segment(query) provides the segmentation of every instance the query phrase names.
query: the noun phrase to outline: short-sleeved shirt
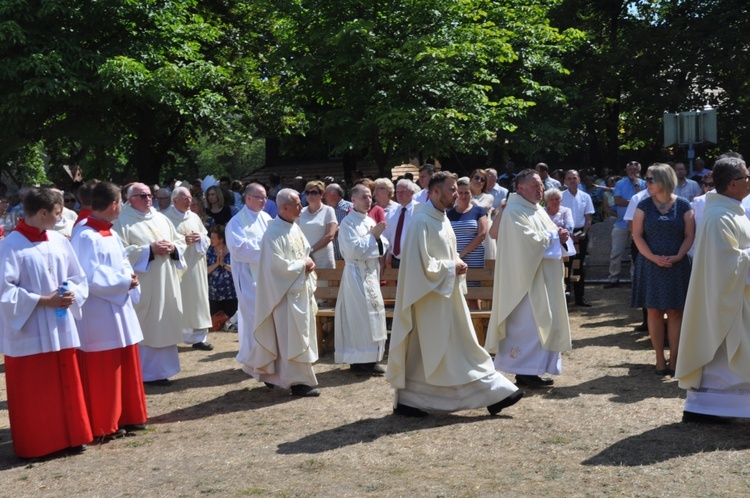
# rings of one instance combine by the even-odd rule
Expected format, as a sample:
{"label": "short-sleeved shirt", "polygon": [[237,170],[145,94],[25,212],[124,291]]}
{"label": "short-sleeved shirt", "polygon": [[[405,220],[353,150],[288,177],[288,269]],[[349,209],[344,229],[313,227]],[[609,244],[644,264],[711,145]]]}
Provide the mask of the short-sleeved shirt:
{"label": "short-sleeved shirt", "polygon": [[[300,227],[311,247],[324,237],[328,225],[331,223],[337,224],[336,214],[333,207],[321,204],[321,208],[315,213],[310,213],[309,206],[304,208],[296,222]],[[315,263],[316,267],[323,269],[330,269],[335,268],[334,253],[333,243],[331,241],[328,245],[312,253],[311,257]]]}
{"label": "short-sleeved shirt", "polygon": [[586,220],[585,215],[593,215],[595,211],[591,197],[579,188],[575,196],[568,190],[563,191],[561,204],[572,211],[574,224],[574,228],[582,228],[585,224]]}
{"label": "short-sleeved shirt", "polygon": [[[630,199],[640,191],[646,191],[646,182],[642,179],[639,178],[637,181],[640,188],[637,190],[635,185],[628,176],[618,181],[615,185],[614,192],[614,196],[618,196],[626,201],[630,201]],[[627,206],[617,206],[617,219],[614,225],[620,228],[627,228],[627,222],[624,218],[628,208]]]}

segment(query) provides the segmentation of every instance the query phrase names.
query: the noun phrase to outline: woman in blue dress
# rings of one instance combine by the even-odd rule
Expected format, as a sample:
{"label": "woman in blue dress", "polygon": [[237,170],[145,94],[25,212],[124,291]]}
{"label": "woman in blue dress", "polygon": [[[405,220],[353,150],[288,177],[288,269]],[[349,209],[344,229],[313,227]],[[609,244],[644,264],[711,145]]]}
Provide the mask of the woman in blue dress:
{"label": "woman in blue dress", "polygon": [[231,257],[225,239],[225,225],[214,225],[210,230],[210,238],[211,244],[206,253],[208,277],[210,313],[213,315],[219,311],[224,311],[230,318],[237,312],[238,302],[231,272]]}
{"label": "woman in blue dress", "polygon": [[[650,196],[640,201],[633,220],[633,239],[639,250],[635,267],[636,277],[631,299],[631,307],[645,307],[647,311],[649,334],[656,353],[656,374],[661,375],[673,375],[677,359],[680,329],[691,269],[691,263],[687,254],[693,242],[695,231],[694,214],[689,202],[673,193],[678,180],[674,171],[668,164],[654,164],[648,168],[645,179]],[[663,316],[667,313],[667,333],[671,357],[667,360],[664,354],[664,327]]]}
{"label": "woman in blue dress", "polygon": [[[484,247],[482,243],[484,241],[488,226],[487,215],[485,209],[471,203],[472,195],[469,178],[463,177],[457,180],[458,199],[453,209],[447,211],[447,215],[456,236],[458,256],[471,268],[484,268]],[[468,282],[467,286],[478,286],[480,282]]]}

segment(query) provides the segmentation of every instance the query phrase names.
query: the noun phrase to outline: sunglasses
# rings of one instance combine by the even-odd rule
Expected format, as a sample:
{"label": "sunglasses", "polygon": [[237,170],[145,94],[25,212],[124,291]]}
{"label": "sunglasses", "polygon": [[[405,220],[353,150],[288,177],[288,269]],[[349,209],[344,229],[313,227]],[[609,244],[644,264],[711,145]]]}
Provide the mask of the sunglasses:
{"label": "sunglasses", "polygon": [[654,182],[654,178],[652,177],[645,177],[644,180],[649,184],[653,184]]}
{"label": "sunglasses", "polygon": [[742,176],[732,179],[735,180],[746,180],[750,179],[750,175],[745,175],[747,176]]}
{"label": "sunglasses", "polygon": [[304,193],[308,196],[322,195],[320,194],[322,193],[317,190],[306,190]]}
{"label": "sunglasses", "polygon": [[153,198],[152,194],[147,194],[143,193],[145,194],[135,194],[131,196],[129,198],[138,197],[143,200],[151,199]]}
{"label": "sunglasses", "polygon": [[74,203],[76,202],[75,199],[64,199],[64,202],[67,203]]}
{"label": "sunglasses", "polygon": [[715,183],[713,182],[702,182],[702,185],[708,187],[714,187],[715,185]]}
{"label": "sunglasses", "polygon": [[475,175],[473,178],[473,180],[479,181],[484,183],[486,180],[483,176],[479,175]]}

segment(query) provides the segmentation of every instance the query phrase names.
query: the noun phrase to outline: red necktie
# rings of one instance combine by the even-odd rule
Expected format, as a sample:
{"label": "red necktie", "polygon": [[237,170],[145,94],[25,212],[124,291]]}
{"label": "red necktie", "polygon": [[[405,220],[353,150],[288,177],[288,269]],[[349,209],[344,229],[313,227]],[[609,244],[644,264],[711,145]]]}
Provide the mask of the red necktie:
{"label": "red necktie", "polygon": [[403,229],[404,221],[405,217],[406,207],[402,207],[402,208],[397,225],[396,230],[393,251],[394,256],[398,256],[400,254],[401,244],[401,237]]}

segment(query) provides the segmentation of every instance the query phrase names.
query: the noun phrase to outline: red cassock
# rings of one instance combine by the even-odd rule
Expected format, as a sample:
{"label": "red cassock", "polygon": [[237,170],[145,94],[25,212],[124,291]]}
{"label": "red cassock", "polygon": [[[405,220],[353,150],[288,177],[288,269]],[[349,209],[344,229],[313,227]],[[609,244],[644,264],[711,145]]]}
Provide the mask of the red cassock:
{"label": "red cassock", "polygon": [[147,423],[146,399],[142,381],[139,352],[136,344],[122,348],[95,352],[85,352],[78,349],[78,359],[84,393],[93,435],[97,437],[108,435],[125,426]]}
{"label": "red cassock", "polygon": [[91,442],[93,438],[88,418],[75,349],[65,349],[60,351],[44,353],[20,357],[5,356],[5,368],[9,414],[14,451],[17,456],[24,458],[40,457],[66,448],[78,446]]}

